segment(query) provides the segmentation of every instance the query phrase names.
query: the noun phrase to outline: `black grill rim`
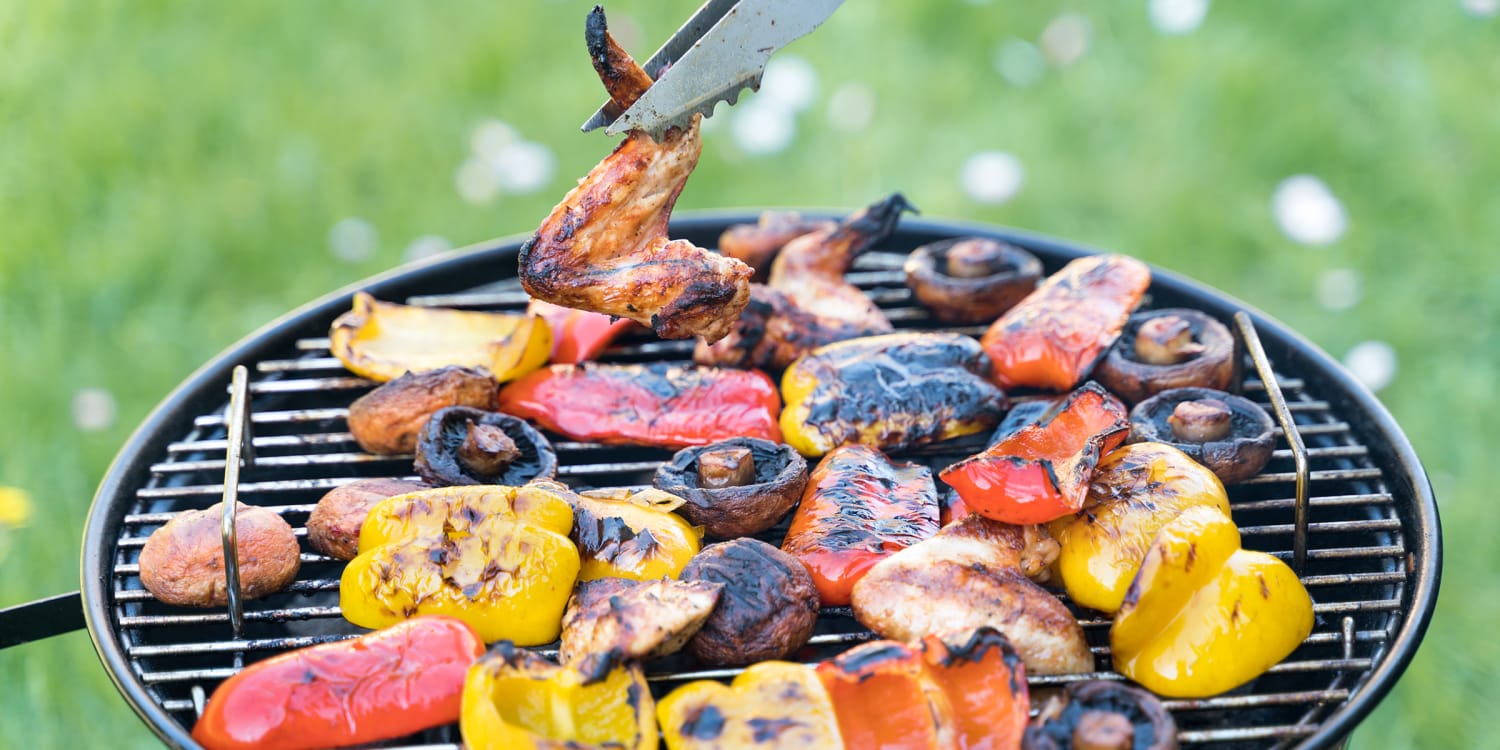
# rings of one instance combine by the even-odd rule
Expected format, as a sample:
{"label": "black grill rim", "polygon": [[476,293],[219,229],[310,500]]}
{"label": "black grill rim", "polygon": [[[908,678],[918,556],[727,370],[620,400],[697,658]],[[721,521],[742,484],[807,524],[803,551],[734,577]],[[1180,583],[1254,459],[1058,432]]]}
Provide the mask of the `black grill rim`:
{"label": "black grill rim", "polygon": [[[292,339],[326,336],[328,320],[348,309],[355,291],[366,291],[381,299],[403,299],[410,295],[450,293],[472,288],[477,281],[512,277],[519,248],[530,235],[514,235],[473,245],[443,256],[407,264],[343,288],[303,305],[248,335],[196,370],[159,403],[128,439],[104,475],[90,508],[82,542],[81,585],[87,630],[107,674],[137,714],[169,747],[198,748],[187,732],[156,703],[132,673],[119,632],[112,626],[111,562],[126,513],[137,489],[148,481],[152,457],[166,452],[166,445],[191,429],[195,417],[214,410],[223,402],[234,365],[254,363]],[[1410,550],[1407,565],[1414,584],[1406,594],[1410,607],[1385,652],[1355,693],[1299,745],[1308,748],[1333,747],[1383,700],[1413,658],[1431,620],[1438,593],[1442,560],[1440,524],[1435,495],[1414,449],[1389,412],[1375,396],[1325,351],[1268,315],[1220,291],[1152,265],[1152,288],[1192,299],[1201,308],[1226,320],[1237,309],[1249,313],[1272,361],[1345,401],[1339,406],[1377,464],[1389,470],[1389,479],[1414,502],[1397,510]],[[904,219],[891,241],[901,243],[963,234],[996,238],[1062,261],[1108,251],[1016,229],[956,220]],[[671,222],[671,236],[715,236],[730,224],[757,222],[762,209],[746,210],[686,211]],[[801,210],[804,215],[831,218],[845,216],[846,210]]]}

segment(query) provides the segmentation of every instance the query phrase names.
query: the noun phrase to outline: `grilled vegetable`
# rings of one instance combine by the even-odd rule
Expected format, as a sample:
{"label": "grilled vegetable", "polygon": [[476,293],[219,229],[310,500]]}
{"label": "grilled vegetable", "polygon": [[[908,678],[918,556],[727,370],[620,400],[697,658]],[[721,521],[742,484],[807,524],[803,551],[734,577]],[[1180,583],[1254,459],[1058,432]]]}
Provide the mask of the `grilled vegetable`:
{"label": "grilled vegetable", "polygon": [[657,704],[658,718],[668,750],[737,750],[743,748],[799,750],[806,748],[844,748],[832,703],[816,672],[805,665],[771,660],[752,665],[735,678],[731,686],[710,680],[695,681],[675,689]]}
{"label": "grilled vegetable", "polygon": [[350,560],[358,554],[361,529],[371,509],[387,498],[428,489],[425,484],[395,479],[372,478],[357,480],[331,490],[320,499],[309,516],[306,527],[308,543],[317,551],[339,560]]}
{"label": "grilled vegetable", "polygon": [[1043,705],[1038,716],[1026,730],[1021,747],[1025,750],[1178,750],[1177,728],[1170,714],[1156,697],[1141,689],[1110,681],[1093,680],[1068,685],[1063,696],[1054,696]]}
{"label": "grilled vegetable", "polygon": [[1084,510],[1050,523],[1051,532],[1062,547],[1056,568],[1070,597],[1078,604],[1111,614],[1116,611],[1159,529],[1187,508],[1201,505],[1215,507],[1227,515],[1230,511],[1227,494],[1213,473],[1172,447],[1158,443],[1140,443],[1123,446],[1104,457],[1094,473]]}
{"label": "grilled vegetable", "polygon": [[[653,328],[663,339],[701,337],[713,341],[727,334],[748,299],[751,269],[743,263],[696,246],[686,240],[667,240],[668,224],[672,208],[701,153],[700,118],[695,116],[687,128],[670,128],[658,142],[645,132],[634,131],[559,202],[519,253],[519,277],[524,288],[531,296],[556,304],[631,319]],[[587,33],[590,56],[618,111],[623,112],[650,86],[652,79],[607,33],[603,11],[597,6],[589,18]]]}
{"label": "grilled vegetable", "polygon": [[1242,549],[1239,531],[1229,517],[1214,507],[1190,507],[1160,530],[1127,593],[1109,634],[1115,669],[1161,696],[1192,698],[1213,696],[1250,681],[1291,653],[1311,633],[1314,618],[1312,601],[1293,570],[1267,553]]}
{"label": "grilled vegetable", "polygon": [[833,450],[815,467],[782,547],[806,566],[816,584],[822,606],[848,605],[854,584],[877,562],[938,532],[940,509],[929,468],[908,463],[893,463],[879,451],[862,445],[848,445]]}
{"label": "grilled vegetable", "polygon": [[1028,579],[1027,571],[1041,571],[1054,550],[1049,538],[973,514],[940,530],[935,536],[896,553],[875,565],[853,588],[852,601],[855,619],[883,637],[912,642],[931,634],[985,626],[994,627],[1006,636],[1025,662],[1027,671],[1036,674],[1092,672],[1094,660],[1077,620],[1058,599]]}
{"label": "grilled vegetable", "polygon": [[695,529],[673,512],[683,504],[682,498],[654,489],[635,492],[624,490],[594,490],[571,496],[576,518],[572,535],[583,561],[579,579],[585,581],[608,577],[652,580],[664,577],[676,578],[701,545],[701,530]]}
{"label": "grilled vegetable", "polygon": [[1042,275],[1042,263],[1032,254],[1013,245],[985,238],[960,237],[943,240],[918,247],[909,255],[904,267],[907,283],[919,301],[940,320],[952,323],[990,323],[1033,291]]}
{"label": "grilled vegetable", "polygon": [[605,350],[617,337],[637,324],[628,319],[616,318],[600,313],[564,307],[532,298],[526,312],[545,318],[552,332],[552,348],[549,361],[554,364],[572,364],[592,359]]}
{"label": "grilled vegetable", "polygon": [[449,366],[435,370],[405,374],[379,386],[353,402],[349,408],[348,427],[361,448],[372,453],[387,455],[411,453],[415,449],[419,434],[433,412],[449,406],[463,406],[481,409],[493,409],[500,386],[487,371],[455,366]]}
{"label": "grilled vegetable", "polygon": [[717,604],[723,584],[701,581],[656,580],[648,582],[617,578],[603,578],[579,583],[563,617],[559,661],[564,664],[576,664],[589,678],[602,678],[611,665],[626,660],[643,660],[675,653],[697,632]]}
{"label": "grilled vegetable", "polygon": [[551,333],[545,320],[535,316],[418,307],[377,301],[369,293],[355,293],[352,310],[336,318],[329,331],[331,352],[352,372],[378,382],[390,381],[406,373],[433,370],[452,365],[486,368],[499,383],[508,381],[543,365],[551,349]]}
{"label": "grilled vegetable", "polygon": [[[789,446],[753,438],[734,438],[707,446],[685,448],[657,470],[654,481],[657,488],[681,497],[686,501],[678,511],[692,523],[704,526],[708,535],[723,538],[754,535],[773,526],[797,504],[807,483],[808,471],[805,459]],[[737,461],[735,472],[748,473],[748,479],[741,474],[730,477],[727,469],[715,469],[731,461]]]}
{"label": "grilled vegetable", "polygon": [[601,680],[592,680],[575,668],[557,665],[540,656],[502,640],[470,668],[463,687],[460,729],[467,750],[553,750],[612,747],[624,750],[655,750],[658,740],[654,702],[640,666],[632,662],[612,667]]}
{"label": "grilled vegetable", "polygon": [[955,631],[944,637],[928,636],[915,646],[893,641],[879,641],[863,644],[818,665],[816,670],[831,697],[840,729],[848,748],[900,747],[905,748],[1015,748],[1026,725],[1029,703],[1024,667],[1004,637],[990,627]]}
{"label": "grilled vegetable", "polygon": [[1136,260],[1118,254],[1078,258],[1045,280],[1036,290],[994,322],[980,340],[993,363],[994,380],[1004,389],[1026,386],[1058,391],[1075,388],[1087,376],[1094,363],[1117,338],[1131,311],[1138,305],[1151,279],[1148,267]]}
{"label": "grilled vegetable", "polygon": [[533,486],[526,488],[496,487],[477,494],[472,487],[430,491],[390,498],[372,510],[361,533],[361,553],[345,567],[340,583],[340,607],[346,619],[363,627],[382,627],[419,614],[448,614],[470,623],[488,643],[506,638],[522,645],[538,645],[557,639],[565,603],[581,568],[578,550],[565,534],[573,521],[565,502],[546,489]]}
{"label": "grilled vegetable", "polygon": [[322,644],[287,652],[253,664],[226,680],[214,691],[192,732],[193,739],[209,750],[292,750],[365,744],[398,737],[455,721],[459,716],[464,677],[471,664],[485,652],[483,643],[473,629],[455,618],[419,617],[351,640]]}
{"label": "grilled vegetable", "polygon": [[580,365],[557,365],[526,376],[502,389],[499,399],[499,410],[537,422],[549,430],[574,439],[613,444],[651,445],[675,448],[706,444],[737,436],[755,437],[780,442],[781,436],[776,422],[781,403],[774,384],[759,371],[683,367],[661,363],[645,365],[608,365],[588,363]]}
{"label": "grilled vegetable", "polygon": [[557,467],[556,453],[548,440],[524,421],[507,414],[454,405],[433,413],[421,431],[415,453],[414,467],[417,474],[433,486],[454,486],[488,484],[519,486],[536,479],[548,479],[555,475]]}
{"label": "grilled vegetable", "polygon": [[1095,369],[1093,377],[1129,404],[1134,405],[1162,391],[1184,387],[1197,387],[1225,390],[1235,383],[1239,374],[1234,337],[1221,322],[1198,310],[1176,308],[1142,311],[1131,315],[1118,338]]}
{"label": "grilled vegetable", "polygon": [[806,569],[795,558],[768,544],[749,537],[707,546],[682,572],[683,581],[704,581],[723,585],[718,605],[698,633],[688,644],[688,652],[701,662],[718,665],[742,665],[764,660],[785,659],[808,642],[815,628],[818,612],[817,591]]}
{"label": "grilled vegetable", "polygon": [[1136,406],[1131,412],[1130,442],[1155,441],[1173,446],[1209,468],[1226,484],[1240,482],[1257,475],[1271,459],[1275,447],[1274,424],[1266,410],[1248,399],[1228,393],[1202,388],[1182,388],[1164,391]]}
{"label": "grilled vegetable", "polygon": [[[223,505],[221,501],[205,509],[180,513],[151,534],[142,549],[138,560],[141,582],[156,599],[168,604],[193,607],[221,607],[228,603],[223,542],[221,532]],[[300,549],[292,527],[274,511],[237,502],[236,509],[236,557],[238,564],[240,596],[246,600],[261,598],[282,590],[295,580],[300,567]]]}
{"label": "grilled vegetable", "polygon": [[1124,405],[1092,381],[1056,404],[1036,422],[1027,425],[978,454],[952,465],[940,472],[940,478],[956,490],[972,512],[1009,523],[1024,524],[1046,523],[1082,508],[1088,484],[1100,457],[1124,441],[1129,428]]}
{"label": "grilled vegetable", "polygon": [[787,442],[806,456],[820,456],[845,443],[858,443],[886,450],[896,450],[987,430],[998,422],[1006,407],[1005,395],[985,380],[989,365],[977,342],[967,336],[943,333],[900,333],[851,340],[823,346],[798,360],[782,376],[782,391],[786,404],[779,423]]}

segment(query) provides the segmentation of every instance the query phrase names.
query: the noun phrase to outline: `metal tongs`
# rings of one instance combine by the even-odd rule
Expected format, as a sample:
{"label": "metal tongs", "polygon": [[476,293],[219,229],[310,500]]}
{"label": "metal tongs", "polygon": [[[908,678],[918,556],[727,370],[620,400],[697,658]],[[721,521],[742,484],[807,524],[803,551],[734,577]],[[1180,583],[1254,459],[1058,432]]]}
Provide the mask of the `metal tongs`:
{"label": "metal tongs", "polygon": [[816,29],[844,0],[708,0],[642,67],[656,81],[630,108],[611,121],[605,104],[581,128],[586,132],[605,126],[609,136],[640,128],[659,138],[668,127],[688,125],[694,112],[709,116],[720,100],[734,104],[745,87],[758,91],[768,58],[782,47]]}

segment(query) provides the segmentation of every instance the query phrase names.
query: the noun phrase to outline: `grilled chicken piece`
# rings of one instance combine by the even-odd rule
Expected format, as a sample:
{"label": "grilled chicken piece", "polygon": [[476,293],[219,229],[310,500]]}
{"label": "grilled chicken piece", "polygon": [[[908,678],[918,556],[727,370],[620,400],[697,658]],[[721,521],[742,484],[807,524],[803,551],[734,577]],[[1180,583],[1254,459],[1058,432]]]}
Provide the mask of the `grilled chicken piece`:
{"label": "grilled chicken piece", "polygon": [[645,582],[619,578],[603,578],[580,582],[563,617],[559,661],[563,664],[577,663],[584,674],[601,676],[620,660],[636,660],[676,653],[700,629],[718,602],[724,584],[707,581],[683,581],[668,579]]}
{"label": "grilled chicken piece", "polygon": [[821,231],[826,232],[832,231],[837,225],[833,221],[808,219],[795,212],[766,211],[762,214],[756,224],[743,224],[731,226],[721,234],[718,247],[721,254],[740,260],[754,269],[757,280],[764,280],[768,273],[771,261],[788,242],[805,234]]}
{"label": "grilled chicken piece", "polygon": [[[701,152],[698,115],[688,128],[670,128],[659,143],[644,131],[634,131],[565,196],[519,253],[519,274],[523,287],[531,296],[554,304],[626,318],[651,326],[663,339],[701,336],[713,342],[727,334],[748,301],[751,268],[741,262],[698,247],[685,240],[667,240],[666,233],[670,212]],[[602,9],[596,7],[589,17],[587,35],[590,56],[614,104],[623,112],[651,85],[651,79],[608,34]]]}
{"label": "grilled chicken piece", "polygon": [[935,536],[899,552],[875,565],[853,588],[852,603],[856,619],[882,637],[909,642],[931,634],[989,625],[1001,631],[1016,647],[1030,674],[1060,674],[1092,672],[1095,663],[1079,624],[1060,600],[1030,581],[1022,571],[1023,563],[1036,555],[1026,547],[1025,529],[973,515],[944,528]]}
{"label": "grilled chicken piece", "polygon": [[828,343],[891,332],[895,328],[867,295],[845,280],[843,275],[859,255],[892,233],[903,211],[912,208],[900,194],[894,194],[837,224],[790,224],[786,214],[766,214],[759,225],[734,227],[721,238],[721,252],[725,252],[725,242],[736,228],[742,236],[728,242],[732,253],[769,255],[764,248],[792,233],[792,228],[778,234],[778,226],[816,229],[791,238],[772,262],[768,286],[752,285],[751,300],[727,337],[712,343],[700,342],[693,355],[696,363],[749,368],[784,369],[800,356]]}

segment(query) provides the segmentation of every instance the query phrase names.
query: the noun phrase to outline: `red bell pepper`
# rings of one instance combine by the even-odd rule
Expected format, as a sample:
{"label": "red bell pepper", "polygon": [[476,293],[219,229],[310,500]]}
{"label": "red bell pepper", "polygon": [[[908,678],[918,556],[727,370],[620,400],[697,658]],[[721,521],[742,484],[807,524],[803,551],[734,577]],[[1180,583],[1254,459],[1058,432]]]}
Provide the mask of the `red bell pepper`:
{"label": "red bell pepper", "polygon": [[771,379],[760,371],[678,366],[661,363],[627,365],[585,363],[576,365],[555,365],[532,373],[503,387],[499,395],[499,410],[537,422],[549,430],[573,439],[612,444],[648,445],[675,448],[708,444],[733,437],[755,437],[781,443],[779,426],[780,396]]}
{"label": "red bell pepper", "polygon": [[593,359],[606,349],[623,332],[636,325],[633,321],[594,312],[569,308],[532,298],[527,309],[528,314],[539,315],[548,322],[552,335],[552,350],[549,362],[555,364],[572,364]]}
{"label": "red bell pepper", "polygon": [[1075,388],[1119,335],[1130,314],[1140,302],[1150,282],[1149,268],[1139,261],[1119,254],[1078,258],[1045,280],[1038,288],[994,322],[981,338],[981,344],[993,363],[994,380],[1004,389],[1026,386],[1059,391]]}
{"label": "red bell pepper", "polygon": [[854,584],[880,560],[936,533],[939,527],[939,509],[936,490],[929,468],[908,463],[892,463],[880,450],[855,444],[840,447],[827,454],[813,470],[781,549],[799,559],[807,567],[815,583],[823,606],[849,605]]}
{"label": "red bell pepper", "polygon": [[214,691],[192,733],[193,739],[210,750],[267,749],[292,750],[364,744],[403,736],[458,720],[465,676],[471,664],[485,652],[483,641],[469,625],[451,617],[423,616],[351,640],[318,645],[278,655],[252,665],[226,680]]}
{"label": "red bell pepper", "polygon": [[845,745],[851,748],[959,748],[963,750],[995,750],[1018,747],[1028,721],[1029,692],[1021,659],[1003,635],[989,626],[942,636],[928,635],[916,646],[885,640],[862,644],[815,667],[830,696]]}
{"label": "red bell pepper", "polygon": [[1090,479],[1102,455],[1121,445],[1129,433],[1128,412],[1122,402],[1096,383],[1090,382],[1070,394],[1036,422],[1029,424],[982,452],[946,468],[938,476],[956,490],[969,509],[988,518],[1019,525],[1045,523],[1080,510],[1085,499]]}

